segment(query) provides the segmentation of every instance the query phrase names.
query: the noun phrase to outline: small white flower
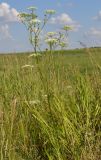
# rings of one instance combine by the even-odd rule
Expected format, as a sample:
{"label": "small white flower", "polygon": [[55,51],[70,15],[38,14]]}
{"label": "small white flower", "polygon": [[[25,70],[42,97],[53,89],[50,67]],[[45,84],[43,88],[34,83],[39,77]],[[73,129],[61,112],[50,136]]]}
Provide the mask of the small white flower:
{"label": "small white flower", "polygon": [[21,18],[25,18],[31,15],[25,12],[21,12],[23,13],[19,13],[19,17]]}
{"label": "small white flower", "polygon": [[45,13],[48,14],[55,14],[57,12],[54,10],[46,10]]}
{"label": "small white flower", "polygon": [[57,43],[57,39],[55,38],[50,38],[45,40],[47,44],[48,43],[53,43],[51,44]]}
{"label": "small white flower", "polygon": [[67,25],[66,24],[63,28],[63,30],[67,31],[72,30],[72,27]]}
{"label": "small white flower", "polygon": [[36,53],[34,53],[28,56],[30,59],[30,57],[34,57],[43,56],[39,53],[34,54]]}
{"label": "small white flower", "polygon": [[38,24],[42,22],[40,20],[35,18],[36,19],[31,20],[32,25],[33,24]]}
{"label": "small white flower", "polygon": [[35,66],[31,65],[25,65],[20,68],[29,68],[27,67],[32,68]]}
{"label": "small white flower", "polygon": [[45,94],[46,95],[42,95],[43,98],[47,98],[49,96]]}
{"label": "small white flower", "polygon": [[65,42],[61,42],[58,44],[62,47],[64,47],[68,44]]}
{"label": "small white flower", "polygon": [[31,105],[35,105],[40,104],[40,101],[38,100],[31,100],[33,101],[29,101],[30,106]]}
{"label": "small white flower", "polygon": [[57,34],[56,32],[49,32],[48,31],[47,36],[53,36]]}
{"label": "small white flower", "polygon": [[37,10],[37,7],[32,6],[30,7],[26,8],[29,10]]}

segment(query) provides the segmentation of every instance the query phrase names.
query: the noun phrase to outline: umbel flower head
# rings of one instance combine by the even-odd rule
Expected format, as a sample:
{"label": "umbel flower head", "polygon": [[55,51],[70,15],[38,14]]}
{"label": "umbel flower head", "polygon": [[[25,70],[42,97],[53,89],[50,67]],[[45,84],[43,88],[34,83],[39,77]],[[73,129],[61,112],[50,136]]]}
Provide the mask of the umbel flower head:
{"label": "umbel flower head", "polygon": [[19,17],[22,18],[30,17],[30,14],[29,14],[25,12],[21,12],[23,13],[19,13]]}
{"label": "umbel flower head", "polygon": [[66,47],[67,43],[65,42],[61,42],[58,44],[62,47]]}
{"label": "umbel flower head", "polygon": [[32,11],[37,10],[37,7],[31,6],[26,9],[30,10],[34,10]]}
{"label": "umbel flower head", "polygon": [[30,21],[32,25],[33,24],[38,24],[42,22],[38,19],[36,18],[34,19],[33,19]]}
{"label": "umbel flower head", "polygon": [[57,12],[54,10],[46,10],[45,13],[48,14],[55,14]]}
{"label": "umbel flower head", "polygon": [[51,38],[44,40],[47,41],[45,42],[49,44],[53,44],[57,43],[57,39],[55,38]]}
{"label": "umbel flower head", "polygon": [[56,32],[49,32],[48,31],[47,36],[53,36],[57,34]]}
{"label": "umbel flower head", "polygon": [[33,15],[33,19],[36,19],[38,17],[34,14],[32,15],[28,13],[24,12],[21,13],[20,12],[18,16],[22,22],[28,21],[29,23],[30,21],[30,20],[32,17]]}
{"label": "umbel flower head", "polygon": [[63,28],[63,30],[67,31],[72,30],[72,27],[67,25],[66,24]]}

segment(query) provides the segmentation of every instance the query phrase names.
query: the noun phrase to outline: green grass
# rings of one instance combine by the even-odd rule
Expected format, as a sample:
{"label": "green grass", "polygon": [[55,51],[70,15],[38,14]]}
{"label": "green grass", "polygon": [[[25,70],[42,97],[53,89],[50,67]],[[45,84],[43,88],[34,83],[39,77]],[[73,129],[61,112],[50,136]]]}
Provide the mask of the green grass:
{"label": "green grass", "polygon": [[[0,159],[3,160],[101,160],[101,66],[101,49],[92,48],[94,49],[85,49],[65,51],[58,51],[51,55],[49,54],[43,54],[42,57],[37,58],[33,57],[28,57],[29,54],[24,54],[0,55],[0,123],[1,127],[0,134]],[[33,65],[33,68],[29,67],[21,67],[27,64]]]}

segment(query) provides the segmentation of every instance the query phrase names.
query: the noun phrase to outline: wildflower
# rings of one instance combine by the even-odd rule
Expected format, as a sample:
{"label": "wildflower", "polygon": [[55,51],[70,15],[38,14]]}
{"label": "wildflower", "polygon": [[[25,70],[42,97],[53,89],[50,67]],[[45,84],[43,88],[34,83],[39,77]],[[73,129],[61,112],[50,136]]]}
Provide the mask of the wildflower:
{"label": "wildflower", "polygon": [[66,42],[61,42],[58,44],[62,47],[65,47],[67,45]]}
{"label": "wildflower", "polygon": [[38,24],[42,22],[40,20],[35,18],[36,19],[31,20],[30,23],[34,24]]}
{"label": "wildflower", "polygon": [[46,95],[42,95],[43,98],[47,98],[49,96],[45,94]]}
{"label": "wildflower", "polygon": [[19,13],[18,16],[20,19],[19,20],[23,21],[27,18],[30,17],[30,14],[25,12],[21,13]]}
{"label": "wildflower", "polygon": [[48,14],[55,14],[57,12],[54,10],[46,10],[45,13]]}
{"label": "wildflower", "polygon": [[26,9],[30,10],[37,10],[37,7],[31,6]]}
{"label": "wildflower", "polygon": [[52,43],[51,44],[57,43],[57,39],[55,38],[51,38],[44,40],[48,43]]}
{"label": "wildflower", "polygon": [[43,56],[39,53],[34,54],[36,53],[29,55],[29,59],[31,57],[36,57]]}
{"label": "wildflower", "polygon": [[33,101],[29,101],[30,106],[31,105],[35,105],[40,104],[40,101],[38,100],[31,100]]}
{"label": "wildflower", "polygon": [[23,13],[19,13],[19,17],[22,18],[30,17],[30,14],[29,14],[25,12],[21,12]]}
{"label": "wildflower", "polygon": [[32,68],[35,66],[31,65],[25,65],[20,68],[29,68],[27,67]]}
{"label": "wildflower", "polygon": [[49,32],[48,31],[47,36],[53,36],[57,34],[56,32]]}
{"label": "wildflower", "polygon": [[63,28],[63,30],[68,31],[68,30],[72,30],[72,27],[67,25],[66,24]]}

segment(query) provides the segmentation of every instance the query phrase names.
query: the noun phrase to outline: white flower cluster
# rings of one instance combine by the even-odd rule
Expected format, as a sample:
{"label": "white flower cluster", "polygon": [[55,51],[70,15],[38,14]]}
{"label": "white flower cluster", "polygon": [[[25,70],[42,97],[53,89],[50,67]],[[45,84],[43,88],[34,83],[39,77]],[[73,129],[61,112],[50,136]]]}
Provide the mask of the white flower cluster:
{"label": "white flower cluster", "polygon": [[37,7],[31,6],[26,9],[30,10],[37,10]]}
{"label": "white flower cluster", "polygon": [[45,13],[48,14],[55,14],[57,12],[54,10],[46,10]]}
{"label": "white flower cluster", "polygon": [[49,32],[46,34],[46,38],[45,42],[48,44],[54,45],[55,44],[59,41],[58,40],[56,36],[58,34],[55,32]]}
{"label": "white flower cluster", "polygon": [[53,44],[57,43],[57,39],[55,38],[50,38],[45,40],[49,45],[50,43]]}
{"label": "white flower cluster", "polygon": [[67,43],[65,42],[61,42],[58,44],[62,47],[66,47]]}
{"label": "white flower cluster", "polygon": [[48,31],[47,36],[53,36],[57,34],[56,32],[49,32]]}
{"label": "white flower cluster", "polygon": [[63,28],[63,30],[67,31],[72,30],[72,27],[67,25],[66,24]]}
{"label": "white flower cluster", "polygon": [[28,56],[30,57],[28,58],[33,57],[38,57],[43,56],[39,53],[35,54],[34,53]]}
{"label": "white flower cluster", "polygon": [[40,24],[42,22],[40,20],[35,18],[36,19],[33,19],[29,22],[32,24]]}

